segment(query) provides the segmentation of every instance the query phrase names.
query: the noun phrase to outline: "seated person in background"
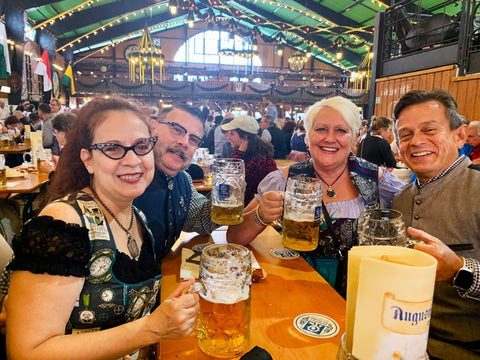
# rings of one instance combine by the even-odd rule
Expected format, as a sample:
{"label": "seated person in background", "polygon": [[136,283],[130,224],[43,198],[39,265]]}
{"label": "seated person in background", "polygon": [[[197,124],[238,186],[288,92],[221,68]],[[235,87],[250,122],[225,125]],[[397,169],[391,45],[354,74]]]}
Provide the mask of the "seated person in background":
{"label": "seated person in background", "polygon": [[246,205],[253,199],[256,192],[257,187],[261,180],[269,173],[277,169],[276,163],[273,158],[273,146],[262,139],[257,135],[259,128],[257,121],[251,116],[242,115],[236,117],[230,122],[221,126],[223,131],[226,131],[225,136],[235,149],[231,155],[232,158],[236,158],[243,159],[245,163],[245,177],[246,185],[244,199]]}
{"label": "seated person in background", "polygon": [[375,164],[389,168],[393,168],[396,167],[396,161],[393,154],[388,140],[392,135],[392,127],[393,123],[392,120],[385,117],[377,117],[373,119],[370,129],[371,131],[371,135],[367,134],[365,138],[359,144],[357,152],[357,156],[365,159]]}
{"label": "seated person in background", "polygon": [[[270,223],[280,218],[283,213],[283,197],[288,177],[299,175],[304,175],[321,180],[323,184],[323,200],[326,206],[324,216],[330,219],[331,227],[326,220],[320,227],[318,248],[312,251],[300,253],[344,298],[346,294],[346,253],[353,245],[358,245],[357,218],[364,209],[374,207],[390,207],[390,201],[396,193],[403,189],[404,185],[396,176],[375,165],[353,155],[350,151],[360,126],[357,106],[345,98],[338,96],[320,101],[311,106],[306,114],[305,121],[306,137],[312,158],[288,167],[281,168],[267,175],[259,184],[257,194],[244,210],[244,220],[242,224],[230,225],[227,232],[227,240],[232,243],[249,244]],[[340,262],[340,251],[343,257]]]}
{"label": "seated person in background", "polygon": [[287,154],[289,154],[291,150],[291,140],[297,124],[293,121],[284,121],[283,123],[282,132],[284,136],[284,145],[286,153]]}
{"label": "seated person in background", "polygon": [[467,143],[473,146],[473,148],[470,154],[471,161],[475,164],[480,164],[480,121],[473,121],[468,124],[468,132]]}
{"label": "seated person in background", "polygon": [[478,165],[473,165],[468,157],[459,154],[458,150],[463,146],[467,135],[467,128],[458,113],[455,99],[446,90],[413,91],[406,94],[398,101],[394,109],[397,125],[402,161],[416,174],[417,180],[395,196],[392,202],[392,208],[401,211],[409,234],[414,238],[421,240],[414,248],[430,254],[436,258],[438,262],[429,333],[428,350],[431,359],[480,359],[480,209],[478,205],[480,201],[480,170]]}
{"label": "seated person in background", "polygon": [[299,120],[296,125],[296,130],[293,135],[291,141],[291,150],[288,156],[288,159],[296,162],[300,162],[306,160],[310,158],[305,140],[306,133],[303,120]]}
{"label": "seated person in background", "polygon": [[160,340],[186,337],[196,327],[199,304],[198,294],[181,294],[193,281],[183,283],[162,303],[158,305],[161,280],[161,271],[154,249],[154,240],[142,212],[132,205],[133,199],[142,194],[154,177],[154,157],[152,151],[157,138],[151,136],[147,121],[133,103],[114,97],[108,99],[97,98],[85,105],[68,136],[68,142],[59,161],[57,172],[47,193],[47,199],[51,201],[38,216],[32,219],[14,239],[15,258],[7,268],[13,271],[7,301],[7,352],[10,359],[120,359],[131,358],[152,360],[156,358],[153,349]]}
{"label": "seated person in background", "polygon": [[[16,144],[24,143],[23,142],[24,126],[22,122],[14,115],[9,115],[4,121],[4,130],[12,134],[14,138]],[[5,164],[12,168],[21,165],[23,161],[23,154],[5,154]]]}
{"label": "seated person in background", "polygon": [[41,131],[43,127],[43,121],[39,116],[37,112],[32,112],[31,114],[30,112],[28,119],[32,126],[31,131]]}
{"label": "seated person in background", "polygon": [[[71,128],[74,122],[77,117],[74,113],[68,112],[63,112],[58,114],[52,119],[53,133],[57,140],[59,147],[60,155],[67,142],[67,135]],[[41,163],[39,170],[48,174],[55,170],[56,163],[58,162],[59,156],[53,155],[53,163],[49,161]]]}

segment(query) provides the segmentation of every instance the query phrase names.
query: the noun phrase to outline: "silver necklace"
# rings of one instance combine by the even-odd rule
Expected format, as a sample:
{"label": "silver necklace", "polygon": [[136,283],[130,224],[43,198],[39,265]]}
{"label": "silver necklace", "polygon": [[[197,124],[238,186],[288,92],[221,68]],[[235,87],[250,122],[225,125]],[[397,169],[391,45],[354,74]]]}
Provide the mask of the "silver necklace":
{"label": "silver necklace", "polygon": [[120,227],[127,235],[127,247],[133,259],[137,260],[139,256],[139,250],[135,238],[131,235],[130,231],[133,227],[134,215],[133,206],[131,212],[131,218],[130,223],[128,229],[123,226],[116,217],[113,213],[104,203],[100,198],[93,188],[94,187],[90,187],[92,192],[95,197]]}
{"label": "silver necklace", "polygon": [[328,186],[328,188],[326,191],[326,193],[327,197],[331,198],[335,198],[337,194],[336,190],[331,187],[338,181],[345,171],[347,167],[347,165],[340,174],[334,181],[333,183],[329,184],[315,171],[317,176],[321,179],[320,180]]}

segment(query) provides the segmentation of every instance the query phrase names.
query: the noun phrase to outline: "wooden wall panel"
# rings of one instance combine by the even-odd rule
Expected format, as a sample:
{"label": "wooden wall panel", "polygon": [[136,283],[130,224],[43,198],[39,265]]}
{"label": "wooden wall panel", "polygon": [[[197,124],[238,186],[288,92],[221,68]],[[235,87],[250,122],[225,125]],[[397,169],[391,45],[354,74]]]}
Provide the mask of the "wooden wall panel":
{"label": "wooden wall panel", "polygon": [[375,116],[392,116],[393,107],[400,97],[410,90],[430,90],[438,88],[442,88],[450,92],[457,102],[459,113],[465,116],[469,121],[480,120],[480,79],[480,74],[469,75],[460,77],[456,76],[457,72],[457,67],[453,65],[438,68],[378,79],[376,81],[376,95],[377,101],[374,112]]}

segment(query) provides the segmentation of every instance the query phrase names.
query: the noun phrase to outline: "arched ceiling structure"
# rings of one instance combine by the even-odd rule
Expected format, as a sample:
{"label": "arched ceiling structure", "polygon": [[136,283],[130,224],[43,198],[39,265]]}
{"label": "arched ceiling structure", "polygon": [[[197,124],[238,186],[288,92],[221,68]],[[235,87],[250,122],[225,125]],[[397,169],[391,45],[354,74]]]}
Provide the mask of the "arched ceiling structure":
{"label": "arched ceiling structure", "polygon": [[[146,24],[154,34],[178,27],[184,27],[193,16],[194,22],[205,21],[209,23],[209,28],[234,32],[245,37],[261,39],[268,43],[282,44],[303,52],[310,50],[313,56],[320,60],[346,70],[352,69],[360,65],[372,46],[375,16],[377,12],[383,11],[395,1],[389,0],[182,0],[16,0],[15,5],[25,10],[33,29],[44,28],[53,33],[57,41],[57,51],[74,54],[76,60],[92,50],[99,50],[126,40],[139,37]],[[421,7],[434,9],[436,0],[423,0]],[[335,54],[340,45],[344,56],[339,60]],[[172,15],[169,8],[174,4],[177,8],[177,13]],[[452,6],[458,1],[451,0]]]}

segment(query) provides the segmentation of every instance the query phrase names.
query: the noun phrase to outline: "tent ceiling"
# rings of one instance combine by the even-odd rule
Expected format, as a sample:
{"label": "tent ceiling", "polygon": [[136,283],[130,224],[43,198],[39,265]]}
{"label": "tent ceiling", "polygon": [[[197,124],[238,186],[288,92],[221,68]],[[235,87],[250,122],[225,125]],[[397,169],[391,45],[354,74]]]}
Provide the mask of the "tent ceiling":
{"label": "tent ceiling", "polygon": [[[176,15],[171,15],[169,9],[169,0],[147,0],[143,1],[121,0],[16,0],[15,4],[26,10],[30,21],[35,26],[42,24],[57,37],[57,48],[73,52],[76,58],[81,57],[86,51],[97,50],[115,43],[140,36],[142,30],[147,23],[153,35],[173,28],[186,26],[189,9],[195,12],[195,21],[210,21],[215,24],[214,29],[234,31],[243,36],[257,35],[267,42],[276,43],[280,40],[288,46],[304,52],[309,44],[313,55],[322,60],[344,69],[352,69],[360,65],[372,45],[375,14],[386,9],[393,0],[203,0],[176,0],[179,9]],[[422,6],[433,13],[445,10],[434,8],[438,1],[423,0]],[[344,56],[340,61],[335,58],[335,53],[338,43],[342,44]]]}

